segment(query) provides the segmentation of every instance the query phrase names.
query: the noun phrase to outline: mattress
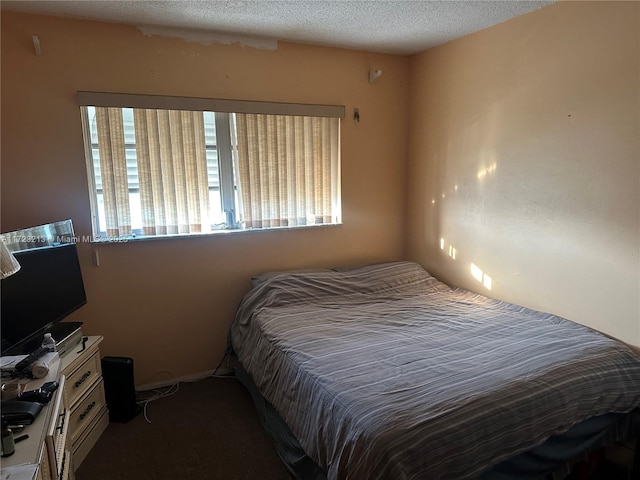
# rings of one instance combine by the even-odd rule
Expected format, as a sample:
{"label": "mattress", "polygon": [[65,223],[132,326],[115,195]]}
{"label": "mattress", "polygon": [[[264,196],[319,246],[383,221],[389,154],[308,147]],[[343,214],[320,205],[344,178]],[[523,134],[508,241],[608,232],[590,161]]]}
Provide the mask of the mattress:
{"label": "mattress", "polygon": [[317,272],[275,275],[255,287],[242,301],[230,333],[233,349],[263,397],[274,407],[306,452],[330,479],[473,479],[498,464],[532,448],[590,418],[612,413],[628,413],[640,405],[640,359],[625,345],[565,319],[444,285],[415,263],[401,262],[364,267],[346,272]]}

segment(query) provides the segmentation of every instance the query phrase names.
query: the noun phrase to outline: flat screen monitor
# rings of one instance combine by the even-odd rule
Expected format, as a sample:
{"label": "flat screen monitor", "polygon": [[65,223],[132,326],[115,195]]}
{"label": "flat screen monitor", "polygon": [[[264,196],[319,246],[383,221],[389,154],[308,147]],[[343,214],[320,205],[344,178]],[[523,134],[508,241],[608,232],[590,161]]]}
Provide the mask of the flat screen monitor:
{"label": "flat screen monitor", "polygon": [[[14,255],[21,267],[18,272],[2,280],[0,284],[2,354],[28,353],[39,345],[45,332],[51,332],[56,340],[62,340],[53,334],[56,324],[86,303],[86,296],[75,242],[45,247],[15,252]],[[22,347],[26,344],[30,345],[26,352]]]}

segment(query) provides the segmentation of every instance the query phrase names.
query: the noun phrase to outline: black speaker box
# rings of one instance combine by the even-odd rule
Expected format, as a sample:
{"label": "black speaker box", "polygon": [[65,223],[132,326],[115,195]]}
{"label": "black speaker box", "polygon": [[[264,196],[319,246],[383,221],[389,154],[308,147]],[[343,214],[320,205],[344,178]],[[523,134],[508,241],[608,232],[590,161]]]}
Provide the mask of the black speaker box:
{"label": "black speaker box", "polygon": [[136,416],[139,411],[136,401],[136,396],[134,378],[133,359],[128,357],[105,357],[101,360],[104,383],[106,400],[109,411],[109,417],[110,421],[115,422],[126,423]]}

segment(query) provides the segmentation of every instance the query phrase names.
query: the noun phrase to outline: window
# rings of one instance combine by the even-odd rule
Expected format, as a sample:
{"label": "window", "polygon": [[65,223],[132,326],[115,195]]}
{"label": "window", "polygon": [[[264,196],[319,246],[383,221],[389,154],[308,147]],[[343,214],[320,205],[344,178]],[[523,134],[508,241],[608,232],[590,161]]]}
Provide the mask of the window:
{"label": "window", "polygon": [[221,230],[254,229],[340,223],[340,182],[339,125],[345,107],[290,104],[81,92],[78,96],[82,114],[95,239],[205,233]]}

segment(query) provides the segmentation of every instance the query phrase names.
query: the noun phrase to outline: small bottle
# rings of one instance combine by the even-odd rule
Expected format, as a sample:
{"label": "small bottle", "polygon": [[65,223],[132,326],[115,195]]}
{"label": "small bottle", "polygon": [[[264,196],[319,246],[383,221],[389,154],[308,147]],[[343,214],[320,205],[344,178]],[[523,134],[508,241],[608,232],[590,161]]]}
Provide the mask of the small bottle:
{"label": "small bottle", "polygon": [[13,432],[9,428],[3,427],[1,431],[1,457],[7,457],[11,455],[15,452],[15,445],[13,436]]}
{"label": "small bottle", "polygon": [[42,342],[41,347],[46,348],[51,352],[55,352],[56,350],[56,343],[50,333],[46,333]]}

